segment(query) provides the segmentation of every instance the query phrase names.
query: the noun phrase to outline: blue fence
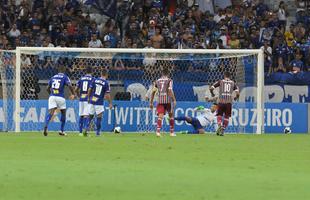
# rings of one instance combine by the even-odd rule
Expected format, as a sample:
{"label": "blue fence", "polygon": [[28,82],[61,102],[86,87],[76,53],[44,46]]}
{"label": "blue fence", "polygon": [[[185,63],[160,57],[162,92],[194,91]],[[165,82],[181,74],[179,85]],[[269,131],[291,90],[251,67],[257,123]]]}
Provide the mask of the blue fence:
{"label": "blue fence", "polygon": [[[290,126],[294,133],[306,133],[308,130],[308,104],[280,103],[267,103],[265,106],[265,129],[267,133],[282,133],[285,126]],[[137,131],[137,127],[143,123],[155,126],[156,124],[156,115],[155,110],[151,111],[148,107],[143,107],[139,101],[114,101],[117,105],[114,116],[114,110],[110,111],[109,109],[106,110],[102,126],[104,131],[109,131],[112,129],[114,122],[121,127],[123,131],[133,132]],[[47,111],[47,100],[41,100],[33,101],[23,100],[21,103],[22,110],[21,115],[21,131],[41,131],[44,125],[44,121]],[[234,106],[229,130],[237,130],[237,127],[243,127],[246,133],[255,132],[256,120],[257,115],[252,103],[236,103]],[[76,131],[78,120],[78,101],[67,101],[67,116],[66,131]],[[178,102],[175,112],[176,116],[183,115],[194,116],[193,108],[203,104],[198,102]],[[176,122],[176,131],[191,129],[190,125],[183,122]],[[60,125],[59,118],[58,115],[50,125],[50,130],[58,130]],[[3,123],[4,119],[2,103],[0,100],[0,129],[3,129]],[[11,116],[8,122],[8,128],[12,128],[14,126],[14,122]],[[11,109],[9,112],[14,113]]]}

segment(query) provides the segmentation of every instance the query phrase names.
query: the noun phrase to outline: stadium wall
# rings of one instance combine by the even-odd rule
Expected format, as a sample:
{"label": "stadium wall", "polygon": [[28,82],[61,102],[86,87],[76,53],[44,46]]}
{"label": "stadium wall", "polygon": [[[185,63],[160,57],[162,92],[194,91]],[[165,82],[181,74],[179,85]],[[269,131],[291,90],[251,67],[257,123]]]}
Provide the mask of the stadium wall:
{"label": "stadium wall", "polygon": [[[295,103],[265,103],[265,133],[282,133],[284,128],[288,126],[291,128],[294,133],[305,133],[309,132],[310,108],[309,104]],[[141,101],[113,101],[117,106],[115,110],[111,111],[107,108],[104,114],[104,118],[102,126],[104,131],[108,131],[112,130],[115,121],[116,125],[121,127],[123,131],[130,132],[136,132],[138,126],[145,124],[149,124],[153,125],[155,131],[156,119],[156,114],[155,110],[151,111],[148,107],[141,107]],[[21,100],[21,131],[41,131],[44,124],[45,117],[47,113],[48,100],[37,100],[33,101],[29,100]],[[230,121],[230,126],[241,127],[245,130],[242,132],[251,133],[255,130],[257,113],[252,103],[236,103],[233,108],[232,117]],[[66,131],[77,131],[78,115],[78,101],[67,101],[67,116]],[[176,116],[182,115],[193,116],[194,114],[193,109],[199,105],[209,106],[204,103],[198,102],[178,102],[175,112]],[[189,125],[183,122],[176,122],[176,131],[187,130],[192,129]],[[3,125],[5,118],[2,99],[0,102],[0,129],[3,129]],[[60,125],[59,116],[50,123],[50,130],[58,130]],[[8,125],[9,131],[14,124],[13,117],[8,115]],[[164,123],[164,129],[168,131],[168,119]],[[9,110],[8,114],[13,113],[13,110]],[[232,127],[230,130],[237,130]],[[212,132],[215,129],[211,128]]]}

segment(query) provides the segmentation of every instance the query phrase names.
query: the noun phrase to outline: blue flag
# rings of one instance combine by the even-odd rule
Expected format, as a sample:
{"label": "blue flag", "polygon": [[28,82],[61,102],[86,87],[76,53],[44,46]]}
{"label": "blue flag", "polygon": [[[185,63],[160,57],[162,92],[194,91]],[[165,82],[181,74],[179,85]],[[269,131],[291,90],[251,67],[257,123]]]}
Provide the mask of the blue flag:
{"label": "blue flag", "polygon": [[84,3],[85,5],[89,5],[93,7],[95,9],[101,14],[103,14],[113,18],[115,18],[117,10],[117,0],[85,0]]}

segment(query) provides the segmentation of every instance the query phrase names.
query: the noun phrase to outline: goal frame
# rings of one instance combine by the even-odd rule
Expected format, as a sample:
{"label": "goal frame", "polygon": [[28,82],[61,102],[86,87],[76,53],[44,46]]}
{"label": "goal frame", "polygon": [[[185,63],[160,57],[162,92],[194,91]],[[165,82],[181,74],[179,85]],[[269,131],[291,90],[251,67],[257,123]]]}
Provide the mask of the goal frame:
{"label": "goal frame", "polygon": [[21,119],[20,115],[21,109],[20,105],[21,99],[20,100],[21,90],[21,56],[22,52],[27,51],[43,51],[66,52],[105,53],[166,53],[189,54],[257,54],[257,88],[256,92],[257,98],[256,104],[257,114],[257,123],[256,134],[260,134],[264,133],[264,53],[263,48],[259,49],[140,49],[118,48],[73,48],[51,47],[16,47],[16,70],[15,99],[15,132],[20,132],[20,125]]}

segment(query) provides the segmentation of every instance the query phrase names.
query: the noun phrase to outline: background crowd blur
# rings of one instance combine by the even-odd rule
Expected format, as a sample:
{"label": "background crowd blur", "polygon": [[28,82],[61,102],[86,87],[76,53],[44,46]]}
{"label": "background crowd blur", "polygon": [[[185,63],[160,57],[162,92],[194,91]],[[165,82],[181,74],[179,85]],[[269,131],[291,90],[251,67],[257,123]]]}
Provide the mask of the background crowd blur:
{"label": "background crowd blur", "polygon": [[[263,47],[265,51],[265,69],[266,81],[270,83],[276,82],[291,83],[289,79],[293,76],[310,76],[310,58],[309,54],[310,40],[310,2],[306,0],[295,0],[295,7],[294,12],[288,12],[288,5],[283,1],[274,7],[270,8],[265,0],[253,0],[233,1],[228,5],[215,6],[215,4],[205,2],[215,2],[210,0],[202,1],[176,0],[111,0],[107,1],[85,0],[24,0],[18,1],[0,0],[1,5],[0,12],[0,49],[11,50],[18,46],[51,47],[87,47],[110,48],[151,48],[196,49],[251,49]],[[37,68],[37,79],[47,79],[53,72],[54,61],[50,56],[41,60],[36,56],[21,58],[24,66]],[[144,62],[121,61],[108,67],[113,70],[140,70]],[[196,69],[192,67],[188,67],[184,70],[191,71]],[[101,2],[109,2],[108,9],[101,7],[108,6]],[[45,69],[50,69],[48,73],[42,73]],[[307,84],[308,78],[306,82],[301,80],[301,84]]]}

